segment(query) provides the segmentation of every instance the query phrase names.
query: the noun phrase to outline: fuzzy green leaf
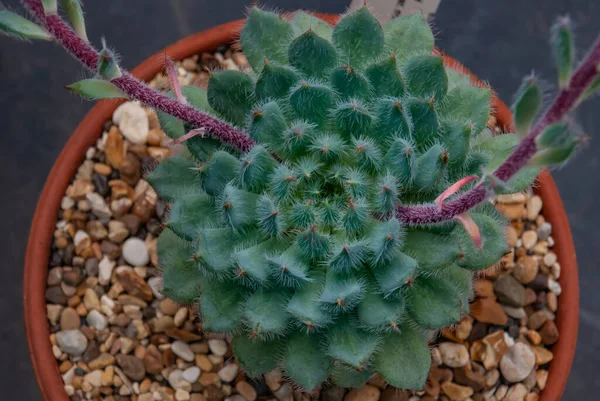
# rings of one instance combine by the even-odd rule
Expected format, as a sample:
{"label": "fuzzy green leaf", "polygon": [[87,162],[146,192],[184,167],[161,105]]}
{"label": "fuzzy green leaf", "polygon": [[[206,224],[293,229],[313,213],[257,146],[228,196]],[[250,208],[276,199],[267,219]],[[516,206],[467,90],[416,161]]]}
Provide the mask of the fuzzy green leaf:
{"label": "fuzzy green leaf", "polygon": [[365,291],[365,283],[358,275],[353,273],[345,274],[338,274],[330,269],[326,277],[324,290],[320,297],[320,301],[326,304],[326,307],[333,312],[346,311],[352,310],[360,301],[364,295]]}
{"label": "fuzzy green leaf", "polygon": [[256,221],[256,202],[258,198],[257,194],[251,193],[238,188],[230,183],[228,183],[216,199],[216,206],[220,213],[220,219],[222,224],[230,227],[235,231],[242,231]]}
{"label": "fuzzy green leaf", "polygon": [[216,151],[205,165],[201,167],[203,189],[210,195],[218,195],[228,183],[237,177],[240,164],[239,160],[227,152],[221,151]]}
{"label": "fuzzy green leaf", "polygon": [[348,99],[353,98],[365,100],[370,96],[371,91],[371,87],[364,75],[356,71],[355,69],[348,65],[339,67],[332,71],[331,76],[331,81],[332,87],[342,99]]}
{"label": "fuzzy green leaf", "polygon": [[287,326],[290,317],[289,313],[285,310],[288,301],[287,294],[275,291],[259,291],[250,296],[245,304],[244,313],[249,328],[258,335],[277,335],[283,333]]}
{"label": "fuzzy green leaf", "polygon": [[295,291],[288,304],[287,309],[295,318],[299,325],[309,332],[314,328],[324,327],[331,322],[332,316],[324,310],[320,301],[319,297],[323,289],[324,280],[320,278],[308,284],[302,288]]}
{"label": "fuzzy green leaf", "polygon": [[199,230],[203,228],[212,227],[218,224],[219,219],[216,213],[214,198],[204,193],[185,195],[177,198],[172,205],[167,226],[179,236],[190,241],[195,239]]}
{"label": "fuzzy green leaf", "polygon": [[456,265],[453,265],[440,271],[440,278],[447,281],[454,286],[458,295],[461,310],[461,314],[468,314],[470,310],[469,305],[470,300],[474,297],[473,284],[473,275],[472,271],[460,267]]}
{"label": "fuzzy green leaf", "polygon": [[410,58],[404,66],[404,74],[407,86],[410,92],[413,96],[428,98],[433,97],[436,102],[441,102],[446,95],[448,87],[448,79],[444,68],[442,56],[435,56],[424,55]]}
{"label": "fuzzy green leaf", "polygon": [[230,122],[236,125],[240,126],[244,125],[245,119],[251,108],[253,101],[254,88],[255,84],[247,73],[233,70],[225,70],[223,71],[211,72],[209,79],[208,86],[207,96],[210,106],[218,113]]}
{"label": "fuzzy green leaf", "polygon": [[284,350],[284,368],[287,375],[291,380],[300,386],[305,390],[310,392],[327,379],[329,368],[331,363],[330,359],[326,356],[321,348],[321,337],[315,334],[309,336],[304,333],[295,333],[290,336]]}
{"label": "fuzzy green leaf", "polygon": [[287,127],[287,123],[282,111],[276,102],[269,102],[254,110],[252,114],[251,122],[248,131],[250,137],[260,144],[274,144],[281,140],[283,133]]}
{"label": "fuzzy green leaf", "polygon": [[298,36],[304,33],[310,29],[317,33],[321,37],[327,40],[330,40],[332,35],[333,29],[328,23],[321,19],[308,13],[301,11],[297,11],[294,16],[294,17],[290,22],[294,30],[295,35]]}
{"label": "fuzzy green leaf", "polygon": [[[266,258],[271,277],[273,277],[278,284],[286,288],[299,288],[314,280],[309,275],[310,267],[308,263],[302,256],[298,245],[295,244],[286,249],[280,248],[271,249],[268,256]],[[279,241],[279,243],[288,245],[289,241]]]}
{"label": "fuzzy green leaf", "polygon": [[234,355],[237,361],[249,377],[256,377],[273,370],[278,366],[278,360],[282,346],[280,340],[252,339],[246,334],[238,334],[233,337],[232,342],[232,347]]}
{"label": "fuzzy green leaf", "polygon": [[168,200],[175,200],[183,196],[202,192],[200,185],[201,181],[201,177],[197,170],[194,162],[181,157],[171,157],[160,163],[154,171],[147,177],[147,181],[162,198]]}
{"label": "fuzzy green leaf", "polygon": [[23,39],[33,39],[52,40],[52,36],[43,28],[27,19],[7,10],[0,10],[0,32]]}
{"label": "fuzzy green leaf", "polygon": [[239,181],[242,187],[247,190],[256,193],[261,193],[268,183],[268,180],[278,164],[276,160],[272,156],[262,145],[256,145],[248,153],[241,157],[239,177]]}
{"label": "fuzzy green leaf", "polygon": [[393,218],[383,222],[375,222],[372,228],[366,237],[369,243],[372,255],[372,266],[380,266],[387,263],[392,260],[399,250],[402,245],[404,238],[404,234],[402,225],[397,219]]}
{"label": "fuzzy green leaf", "polygon": [[200,314],[202,321],[202,330],[206,332],[221,333],[230,333],[234,331],[240,323],[242,316],[242,311],[241,307],[243,300],[243,295],[235,285],[230,283],[214,281],[208,282],[204,279],[201,284],[202,286],[202,293],[199,300]]}
{"label": "fuzzy green leaf", "polygon": [[462,267],[471,270],[482,270],[497,263],[509,250],[503,233],[503,227],[496,221],[500,219],[497,215],[493,217],[488,215],[476,213],[470,213],[473,220],[479,228],[481,234],[483,245],[483,249],[477,249],[471,238],[462,225],[457,225],[454,232],[459,239],[461,250],[465,256],[457,262]]}
{"label": "fuzzy green leaf", "polygon": [[341,52],[340,59],[355,67],[360,68],[367,62],[379,55],[383,48],[385,41],[383,30],[376,18],[370,13],[367,7],[363,7],[355,12],[347,15],[338,22],[333,31],[332,40],[334,44]]}
{"label": "fuzzy green leaf", "polygon": [[348,318],[343,318],[331,326],[327,334],[327,339],[328,345],[327,354],[333,358],[357,369],[365,367],[369,361],[377,345],[377,337],[374,333],[363,330],[359,328],[357,323]]}
{"label": "fuzzy green leaf", "polygon": [[517,133],[523,138],[528,132],[542,104],[543,98],[542,91],[536,79],[532,77],[529,77],[524,79],[524,80],[517,92],[516,99],[513,109],[514,120]]}
{"label": "fuzzy green leaf", "polygon": [[427,55],[432,52],[434,45],[434,36],[427,22],[422,13],[418,12],[411,15],[405,16],[400,16],[387,23],[384,27],[386,48],[391,52],[396,52],[399,58],[403,60],[416,55]]}
{"label": "fuzzy green leaf", "polygon": [[309,77],[320,78],[326,77],[336,64],[337,60],[337,55],[336,50],[329,41],[317,35],[317,33],[310,29],[303,34],[294,39],[290,45],[288,52],[290,64]]}
{"label": "fuzzy green leaf", "polygon": [[320,126],[323,125],[329,116],[330,109],[333,107],[335,100],[334,94],[330,88],[324,85],[302,81],[299,85],[292,89],[290,97],[290,103],[297,116],[302,119]]}
{"label": "fuzzy green leaf", "polygon": [[415,230],[411,230],[407,232],[404,242],[403,252],[417,260],[419,270],[435,271],[450,265],[457,261],[461,255],[461,251],[457,242],[447,235],[427,231]]}
{"label": "fuzzy green leaf", "polygon": [[399,326],[405,310],[405,302],[403,296],[398,296],[394,298],[386,298],[374,292],[369,292],[359,304],[357,308],[358,316],[361,324],[369,328],[373,328],[381,330],[394,330]]}
{"label": "fuzzy green leaf", "polygon": [[413,183],[414,183],[414,188],[420,191],[425,191],[433,189],[440,181],[443,177],[448,161],[448,155],[442,147],[436,144],[430,148],[423,154],[416,159],[416,172]]}
{"label": "fuzzy green leaf", "polygon": [[443,147],[448,152],[448,163],[450,167],[461,167],[464,163],[469,152],[470,140],[473,133],[471,126],[467,125],[463,122],[447,120],[442,122],[441,127],[441,136],[440,141]]}
{"label": "fuzzy green leaf", "polygon": [[290,23],[276,13],[261,10],[257,7],[252,7],[249,12],[245,23],[240,35],[240,41],[245,56],[255,72],[260,72],[264,65],[265,58],[272,61],[283,63],[287,63],[287,48],[293,36],[293,29]]}
{"label": "fuzzy green leaf", "polygon": [[436,111],[435,103],[430,99],[417,99],[413,98],[407,102],[408,112],[411,117],[412,127],[412,137],[418,150],[422,151],[428,148],[437,138],[439,126],[439,117]]}
{"label": "fuzzy green leaf", "polygon": [[574,56],[574,47],[571,30],[568,17],[561,17],[557,22],[552,29],[551,42],[556,64],[560,88],[566,88],[570,79]]}
{"label": "fuzzy green leaf", "polygon": [[458,86],[447,93],[446,101],[441,104],[440,111],[440,115],[445,118],[464,123],[467,122],[473,124],[472,132],[472,136],[476,136],[487,126],[491,111],[490,100],[491,90],[488,88],[478,88],[470,86]]}
{"label": "fuzzy green leaf", "polygon": [[190,243],[181,239],[172,230],[164,229],[158,237],[157,246],[157,251],[159,258],[159,263],[162,268],[163,274],[163,293],[176,302],[184,304],[191,304],[198,300],[200,293],[200,284],[202,278],[192,257],[192,247]]}
{"label": "fuzzy green leaf", "polygon": [[411,183],[417,170],[416,169],[416,159],[414,147],[407,141],[401,138],[398,138],[392,143],[383,159],[383,167],[386,168],[398,178],[399,182],[404,184]]}
{"label": "fuzzy green leaf", "polygon": [[342,136],[347,139],[354,137],[357,138],[369,134],[371,130],[371,126],[373,118],[366,106],[356,101],[350,101],[348,102],[339,104],[334,111],[334,115],[337,127]]}
{"label": "fuzzy green leaf", "polygon": [[93,78],[91,79],[85,79],[66,86],[66,88],[86,98],[95,100],[120,98],[129,99],[128,95],[123,91],[112,83],[106,80]]}
{"label": "fuzzy green leaf", "polygon": [[78,37],[86,41],[88,41],[86,30],[85,21],[81,4],[81,0],[60,0],[62,6],[72,26]]}
{"label": "fuzzy green leaf", "polygon": [[414,279],[416,274],[417,262],[416,260],[403,253],[398,252],[389,262],[376,267],[372,267],[371,270],[377,281],[380,291],[386,296],[393,295],[397,295],[402,288],[409,282]]}
{"label": "fuzzy green leaf", "polygon": [[289,244],[289,240],[269,239],[251,247],[236,251],[233,255],[233,261],[237,269],[236,274],[243,284],[246,284],[252,287],[267,285],[268,280],[271,275],[270,268],[268,261],[267,255],[286,249]]}
{"label": "fuzzy green leaf", "polygon": [[394,386],[399,388],[419,390],[423,388],[431,366],[431,359],[428,346],[422,335],[419,331],[408,324],[404,324],[401,328],[400,333],[390,332],[384,337],[383,342],[376,353],[373,365],[374,369],[382,375],[385,381]]}
{"label": "fuzzy green leaf", "polygon": [[456,288],[447,281],[442,278],[434,276],[418,276],[411,286],[406,289],[405,297],[409,314],[421,327],[429,329],[440,329],[456,323],[460,320],[461,310],[461,305]]}
{"label": "fuzzy green leaf", "polygon": [[362,388],[368,380],[373,376],[373,372],[369,369],[356,370],[346,366],[339,362],[333,364],[331,375],[333,382],[340,387],[353,388]]}
{"label": "fuzzy green leaf", "polygon": [[282,66],[271,62],[267,62],[261,72],[257,80],[255,88],[255,93],[258,100],[263,101],[271,99],[279,99],[285,97],[293,86],[298,82],[300,78],[297,72],[288,66]]}
{"label": "fuzzy green leaf", "polygon": [[400,97],[404,95],[405,91],[405,84],[404,79],[398,67],[397,58],[395,54],[379,62],[368,67],[366,71],[366,75],[373,88],[375,95],[379,97],[389,96],[396,97]]}

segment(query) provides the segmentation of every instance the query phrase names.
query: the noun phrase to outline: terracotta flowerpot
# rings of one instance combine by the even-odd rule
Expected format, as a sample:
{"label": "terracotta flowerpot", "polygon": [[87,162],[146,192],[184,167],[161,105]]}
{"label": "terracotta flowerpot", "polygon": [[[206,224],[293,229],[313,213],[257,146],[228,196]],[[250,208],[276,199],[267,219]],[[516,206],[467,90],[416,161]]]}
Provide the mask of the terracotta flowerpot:
{"label": "terracotta flowerpot", "polygon": [[[109,101],[99,101],[85,117],[63,149],[51,171],[39,199],[32,223],[25,262],[24,281],[24,307],[27,335],[33,367],[43,396],[46,401],[68,401],[49,338],[49,327],[46,315],[45,289],[53,234],[61,201],[71,179],[84,159],[86,150],[95,143],[101,133],[103,123],[111,118],[113,111],[123,102]],[[559,298],[556,322],[560,331],[560,340],[553,346],[554,359],[550,366],[549,375],[546,387],[539,401],[558,401],[563,393],[574,356],[578,327],[579,299],[578,277],[575,253],[568,221],[558,191],[549,173],[545,172],[540,175],[537,191],[543,199],[544,216],[554,227],[555,251],[562,269],[559,281],[562,287],[562,294]],[[190,36],[175,43],[145,61],[133,70],[133,75],[147,82],[163,69],[162,58],[165,53],[175,60],[180,60],[202,52],[212,51],[220,45],[232,43],[244,22],[240,19]],[[512,115],[504,103],[495,97],[493,101],[498,124],[503,127],[512,127]],[[448,56],[443,57],[448,66],[461,69],[470,74],[475,82],[481,82],[457,62]],[[338,20],[337,16],[319,15],[325,20],[333,24]]]}

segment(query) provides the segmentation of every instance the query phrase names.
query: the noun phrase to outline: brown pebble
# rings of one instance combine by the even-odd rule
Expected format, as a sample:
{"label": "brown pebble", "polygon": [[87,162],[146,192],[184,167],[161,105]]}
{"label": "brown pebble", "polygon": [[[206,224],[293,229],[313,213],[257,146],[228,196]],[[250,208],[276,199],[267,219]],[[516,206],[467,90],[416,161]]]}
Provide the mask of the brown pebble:
{"label": "brown pebble", "polygon": [[109,165],[118,170],[125,156],[125,148],[124,139],[118,127],[113,125],[109,131],[108,135],[107,135],[104,147],[105,147],[105,153],[106,159]]}
{"label": "brown pebble", "polygon": [[549,320],[541,327],[540,333],[542,340],[543,344],[548,345],[553,345],[558,341],[559,337],[559,332],[557,326],[553,320]]}
{"label": "brown pebble", "polygon": [[508,321],[508,317],[498,302],[491,298],[478,298],[471,306],[471,314],[478,322],[500,325],[505,325]]}

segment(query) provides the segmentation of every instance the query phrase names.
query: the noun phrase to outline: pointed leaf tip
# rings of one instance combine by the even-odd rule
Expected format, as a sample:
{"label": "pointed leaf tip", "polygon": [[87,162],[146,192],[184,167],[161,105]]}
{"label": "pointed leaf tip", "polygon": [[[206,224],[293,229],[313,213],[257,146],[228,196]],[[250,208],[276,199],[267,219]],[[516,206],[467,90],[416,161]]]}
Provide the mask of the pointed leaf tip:
{"label": "pointed leaf tip", "polygon": [[457,192],[465,185],[469,182],[475,180],[479,177],[475,175],[471,175],[463,178],[452,185],[436,198],[434,202],[439,210],[442,210],[444,200]]}
{"label": "pointed leaf tip", "polygon": [[85,79],[66,86],[66,88],[84,97],[97,100],[99,99],[120,98],[128,99],[128,95],[115,85],[108,81],[100,79]]}
{"label": "pointed leaf tip", "polygon": [[482,250],[482,240],[480,230],[478,226],[474,221],[469,214],[465,212],[454,217],[455,220],[462,224],[465,229],[472,240],[477,249]]}
{"label": "pointed leaf tip", "polygon": [[7,10],[0,10],[0,33],[4,32],[9,35],[24,39],[35,39],[50,40],[53,38],[45,29],[23,17]]}
{"label": "pointed leaf tip", "polygon": [[82,7],[80,0],[61,0],[61,4],[69,20],[70,21],[77,36],[87,42],[88,41]]}
{"label": "pointed leaf tip", "polygon": [[44,11],[46,16],[55,15],[57,14],[57,0],[41,0]]}

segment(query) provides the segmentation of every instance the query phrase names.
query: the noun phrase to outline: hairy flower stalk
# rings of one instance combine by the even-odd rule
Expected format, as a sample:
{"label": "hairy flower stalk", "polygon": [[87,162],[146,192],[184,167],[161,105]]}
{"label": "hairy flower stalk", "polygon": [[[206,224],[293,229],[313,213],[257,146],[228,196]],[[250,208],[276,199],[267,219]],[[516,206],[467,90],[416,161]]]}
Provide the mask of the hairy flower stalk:
{"label": "hairy flower stalk", "polygon": [[[172,204],[157,245],[165,294],[181,304],[197,303],[204,331],[232,336],[233,354],[250,377],[279,368],[292,381],[310,392],[328,380],[345,387],[359,387],[377,373],[394,387],[422,389],[432,364],[427,341],[435,331],[456,323],[468,310],[473,291],[472,274],[498,262],[506,252],[502,219],[486,199],[496,194],[527,190],[537,176],[540,166],[565,163],[579,146],[582,137],[563,118],[599,85],[600,41],[572,74],[572,37],[564,20],[560,20],[552,39],[561,88],[556,99],[538,119],[542,91],[534,77],[525,79],[516,97],[514,116],[518,135],[496,135],[489,126],[491,89],[473,86],[468,76],[446,67],[435,50],[432,30],[420,14],[399,17],[382,26],[365,7],[342,18],[335,27],[301,11],[290,20],[252,6],[239,40],[253,72],[221,71],[210,73],[207,91],[191,86],[180,87],[171,61],[166,63],[173,97],[161,95],[119,68],[113,55],[105,46],[100,54],[51,12],[47,16],[39,0],[23,0],[44,27],[2,14],[0,28],[24,37],[49,39],[47,32],[102,79],[85,80],[70,86],[85,94],[95,91],[106,97],[127,96],[157,108],[161,126],[174,144],[185,145],[187,152],[164,160],[147,179],[161,197]],[[75,12],[80,32],[86,31]]]}
{"label": "hairy flower stalk", "polygon": [[[229,124],[199,111],[194,107],[181,103],[176,99],[172,99],[151,88],[125,71],[122,71],[122,76],[110,81],[130,97],[158,110],[163,111],[195,126],[205,128],[210,135],[241,151],[247,151],[254,145],[253,141],[246,135]],[[46,29],[58,42],[87,68],[96,72],[99,54],[87,41],[77,36],[69,26],[56,14],[46,15],[40,0],[23,0],[23,2]]]}

